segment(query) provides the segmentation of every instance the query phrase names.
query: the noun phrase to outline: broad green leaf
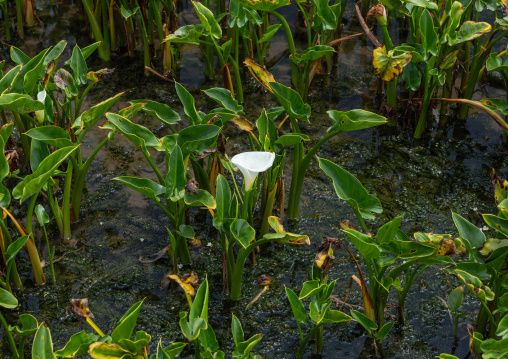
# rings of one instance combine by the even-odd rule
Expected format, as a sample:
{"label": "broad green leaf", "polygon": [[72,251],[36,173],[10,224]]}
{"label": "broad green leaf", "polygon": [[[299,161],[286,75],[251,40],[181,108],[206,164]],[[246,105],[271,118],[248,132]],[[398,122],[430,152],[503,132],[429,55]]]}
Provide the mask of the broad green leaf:
{"label": "broad green leaf", "polygon": [[158,196],[165,193],[165,187],[149,179],[144,178],[140,178],[124,176],[114,178],[114,179],[126,185],[158,203],[161,201]]}
{"label": "broad green leaf", "polygon": [[121,8],[121,12],[122,16],[126,19],[128,19],[136,14],[139,9],[140,9],[139,6],[138,6],[131,10],[126,8],[122,5]]}
{"label": "broad green leaf", "polygon": [[190,239],[195,238],[195,234],[194,230],[191,226],[187,225],[181,224],[175,232],[185,238],[189,238]]}
{"label": "broad green leaf", "polygon": [[365,259],[376,259],[380,257],[381,252],[378,246],[372,239],[372,238],[366,235],[355,230],[349,229],[345,229],[347,230],[343,230],[351,241],[355,247]]}
{"label": "broad green leaf", "polygon": [[243,113],[243,106],[239,105],[237,100],[234,99],[230,91],[226,89],[222,88],[212,88],[204,91],[208,96],[220,104],[220,105],[237,113]]}
{"label": "broad green leaf", "polygon": [[308,316],[306,311],[302,303],[296,294],[290,289],[286,287],[285,289],[293,314],[294,317],[297,323],[304,324],[308,323]]}
{"label": "broad green leaf", "polygon": [[448,25],[445,30],[442,36],[441,35],[440,43],[445,44],[443,43],[447,43],[451,46],[454,45],[457,37],[457,32],[456,30],[460,23],[464,10],[461,3],[458,1],[453,1],[448,18]]}
{"label": "broad green leaf", "polygon": [[220,26],[214,17],[213,13],[206,7],[201,3],[196,1],[192,1],[192,3],[201,23],[206,31],[209,31],[212,36],[216,39],[220,39],[222,36],[222,30]]}
{"label": "broad green leaf", "polygon": [[87,67],[85,59],[78,45],[75,45],[72,52],[70,66],[73,71],[76,80],[78,84],[85,84],[86,82],[85,78],[88,71],[88,67]]}
{"label": "broad green leaf", "polygon": [[185,192],[184,197],[184,202],[188,205],[192,207],[206,207],[210,209],[216,209],[216,203],[214,197],[208,192],[204,190],[199,189],[197,195],[195,195]]}
{"label": "broad green leaf", "polygon": [[508,219],[501,218],[491,214],[484,214],[483,217],[484,221],[491,227],[495,229],[501,233],[505,236],[508,237]]}
{"label": "broad green leaf", "polygon": [[38,194],[57,168],[61,165],[63,161],[75,151],[79,147],[75,146],[70,146],[57,150],[44,159],[40,164],[36,171],[30,175],[26,176],[13,190],[13,196],[23,202],[28,198],[35,194]]}
{"label": "broad green leaf", "polygon": [[135,124],[126,118],[113,113],[107,113],[106,116],[109,122],[117,129],[121,132],[139,148],[145,147],[157,147],[161,144],[155,135],[145,127],[137,124]]}
{"label": "broad green leaf", "polygon": [[0,107],[2,107],[13,112],[20,113],[20,114],[34,112],[38,110],[45,110],[44,104],[38,101],[32,99],[29,95],[16,93],[8,93],[0,95]]}
{"label": "broad green leaf", "polygon": [[284,147],[289,147],[295,145],[304,141],[308,141],[310,140],[308,136],[298,133],[292,133],[290,134],[285,134],[279,137],[274,143],[280,145]]}
{"label": "broad green leaf", "polygon": [[41,323],[36,333],[33,341],[32,350],[32,358],[41,359],[57,359],[53,351],[53,345],[49,328],[47,327],[45,323]]}
{"label": "broad green leaf", "polygon": [[221,129],[220,127],[203,123],[202,125],[196,125],[187,127],[180,131],[177,138],[177,143],[181,148],[183,156],[186,157],[190,153],[195,152],[200,153],[214,146],[217,138]]}
{"label": "broad green leaf", "polygon": [[69,133],[60,127],[56,126],[42,126],[40,127],[32,128],[25,134],[30,137],[46,144],[57,148],[61,148],[65,147],[74,146],[74,143],[71,141]]}
{"label": "broad green leaf", "polygon": [[184,111],[188,118],[189,118],[189,122],[193,125],[200,124],[201,120],[195,107],[194,99],[192,96],[182,85],[175,81],[175,86],[177,94],[184,107]]}
{"label": "broad green leaf", "polygon": [[93,333],[86,333],[84,330],[73,335],[62,349],[55,351],[55,356],[60,357],[71,358],[77,355],[87,355],[89,348],[92,343],[97,342],[100,338],[99,336]]}
{"label": "broad green leaf", "polygon": [[363,314],[355,310],[351,310],[351,316],[366,329],[369,334],[369,336],[373,334],[373,331],[377,329],[378,325],[373,321],[369,318]]}
{"label": "broad green leaf", "polygon": [[315,45],[308,48],[301,54],[297,53],[290,55],[292,61],[299,65],[305,62],[305,61],[309,62],[313,62],[330,53],[335,51],[333,47],[328,46],[324,45]]}
{"label": "broad green leaf", "polygon": [[378,231],[375,239],[376,243],[380,245],[391,242],[395,237],[400,227],[402,218],[400,215],[399,217],[397,217],[393,220],[383,225]]}
{"label": "broad green leaf", "polygon": [[0,94],[5,93],[3,92],[9,89],[10,89],[13,84],[14,83],[16,78],[18,77],[22,80],[21,71],[22,65],[17,65],[19,66],[14,67],[7,72],[0,80]]}
{"label": "broad green leaf", "polygon": [[78,84],[76,82],[73,76],[69,72],[62,68],[60,68],[54,76],[54,81],[56,86],[61,89],[64,90],[66,97],[71,98],[78,96],[79,94]]}
{"label": "broad green leaf", "polygon": [[219,174],[217,178],[216,185],[216,210],[213,219],[213,226],[218,229],[223,229],[224,220],[229,217],[230,208],[231,200],[231,190],[227,181],[223,175]]}
{"label": "broad green leaf", "polygon": [[188,312],[179,312],[180,317],[179,324],[182,332],[186,338],[190,341],[195,340],[199,335],[201,331],[207,329],[208,325],[205,319],[201,318],[196,318],[191,321],[187,320]]}
{"label": "broad green leaf", "polygon": [[38,168],[40,164],[44,159],[50,155],[48,145],[35,139],[32,139],[30,149],[30,165],[32,172],[35,172]]}
{"label": "broad green leaf", "polygon": [[162,337],[158,342],[156,354],[152,354],[150,357],[150,359],[172,359],[169,354],[166,353],[162,347]]}
{"label": "broad green leaf", "polygon": [[454,271],[457,276],[480,301],[484,302],[493,300],[495,296],[494,292],[488,287],[483,284],[479,278],[459,269],[455,269]]}
{"label": "broad green leaf", "polygon": [[246,341],[235,343],[235,348],[232,354],[233,359],[234,358],[249,358],[249,355],[252,350],[257,343],[263,338],[262,334],[257,334],[252,337]]}
{"label": "broad green leaf", "polygon": [[395,254],[399,258],[420,258],[429,256],[434,255],[436,251],[436,247],[429,244],[419,242],[411,241],[406,241],[396,240],[389,243],[386,247],[384,246],[382,247],[386,250],[388,250]]}
{"label": "broad green leaf", "polygon": [[[7,249],[5,254],[6,262],[7,266],[9,266],[11,262],[13,262],[16,256],[19,252],[24,246],[29,238],[30,237],[26,235],[19,238],[10,244]],[[49,221],[49,216],[48,218],[48,223]]]}
{"label": "broad green leaf", "polygon": [[168,105],[159,103],[154,101],[146,100],[134,100],[129,102],[132,104],[144,104],[141,110],[154,117],[158,119],[162,122],[167,125],[172,125],[177,123],[181,120],[180,115],[169,107]]}
{"label": "broad green leaf", "polygon": [[395,323],[396,322],[388,322],[390,323],[386,323],[383,325],[375,336],[376,340],[382,343],[392,328]]}
{"label": "broad green leaf", "polygon": [[15,63],[19,65],[23,65],[28,63],[31,59],[30,57],[23,52],[18,48],[13,46],[11,46],[10,51],[11,60]]}
{"label": "broad green leaf", "polygon": [[51,61],[56,60],[58,59],[63,52],[67,44],[67,40],[62,40],[56,44],[46,55],[43,62],[43,68],[47,68],[47,67]]}
{"label": "broad green leaf", "polygon": [[151,339],[150,335],[143,331],[137,331],[134,340],[126,339],[122,339],[118,340],[118,344],[124,349],[131,353],[136,353],[140,354],[145,347],[150,343]]}
{"label": "broad green leaf", "polygon": [[209,286],[207,278],[206,278],[199,287],[193,302],[189,315],[189,319],[192,323],[196,318],[201,318],[206,321],[208,318],[208,308]]}
{"label": "broad green leaf", "polygon": [[101,117],[105,115],[108,110],[115,104],[119,97],[123,95],[124,91],[114,96],[95,105],[89,109],[83,112],[73,124],[73,128],[79,127],[83,130],[87,130],[94,126],[94,125]]}
{"label": "broad green leaf", "polygon": [[477,248],[481,247],[484,243],[486,239],[485,234],[481,230],[461,216],[457,214],[452,212],[452,217],[461,239],[466,241],[470,244],[472,248]]}
{"label": "broad green leaf", "polygon": [[322,286],[320,281],[318,280],[310,280],[312,281],[307,281],[303,283],[298,299],[300,300],[308,298],[313,296],[317,296],[323,287]]}
{"label": "broad green leaf", "polygon": [[463,290],[464,290],[463,286],[460,286],[451,291],[447,298],[447,305],[449,310],[456,312],[459,308],[461,305],[463,301]]}
{"label": "broad green leaf", "polygon": [[332,179],[335,190],[339,198],[346,201],[355,211],[359,211],[363,218],[372,219],[374,218],[373,213],[382,213],[382,208],[379,199],[373,195],[368,194],[367,192],[358,180],[351,174],[345,170],[331,162],[325,159],[319,158],[319,166],[325,173],[328,176]]}
{"label": "broad green leaf", "polygon": [[174,34],[169,34],[164,40],[164,42],[182,43],[200,45],[197,41],[201,37],[205,35],[203,26],[201,24],[197,25],[189,25],[183,26],[176,30]]}
{"label": "broad green leaf", "polygon": [[422,45],[424,53],[424,59],[427,60],[428,58],[428,52],[435,56],[437,55],[438,37],[436,31],[435,31],[432,17],[428,11],[424,10],[419,20],[420,30]]}
{"label": "broad green leaf", "polygon": [[17,326],[9,326],[9,331],[10,331],[19,335],[26,338],[27,337],[33,334],[37,331],[39,325],[37,319],[33,316],[29,314],[19,314],[19,319],[21,323],[21,328]]}
{"label": "broad green leaf", "polygon": [[8,291],[2,288],[0,288],[0,306],[6,308],[10,309],[15,308],[18,306],[18,300]]}
{"label": "broad green leaf", "polygon": [[[503,318],[498,322],[498,325],[497,330],[495,334],[498,336],[500,336],[503,338],[507,338],[508,336],[508,314],[505,314]],[[508,352],[508,347],[507,350]]]}
{"label": "broad green leaf", "polygon": [[404,3],[407,3],[412,5],[421,7],[433,10],[437,10],[438,8],[437,4],[434,1],[430,0],[404,0]]}
{"label": "broad green leaf", "polygon": [[255,230],[250,226],[248,222],[243,219],[236,219],[230,226],[231,234],[237,243],[241,245],[243,248],[247,248],[250,244],[255,238]]}
{"label": "broad green leaf", "polygon": [[337,28],[337,19],[334,12],[330,6],[328,0],[316,0],[315,2],[317,13],[314,19],[315,23],[319,23],[319,27],[325,30],[333,30]]}
{"label": "broad green leaf", "polygon": [[10,193],[9,189],[4,186],[2,182],[5,177],[9,175],[9,167],[7,159],[4,152],[5,144],[4,140],[2,136],[0,136],[0,150],[1,148],[0,157],[0,207],[8,207],[10,203],[11,199]]}
{"label": "broad green leaf", "polygon": [[122,317],[119,321],[117,326],[111,334],[112,339],[113,343],[117,343],[121,339],[129,339],[131,337],[139,315],[140,309],[144,301],[145,300],[141,300],[133,305]]}
{"label": "broad green leaf", "polygon": [[308,104],[304,103],[302,99],[298,93],[290,88],[276,82],[269,82],[269,85],[272,91],[277,98],[279,102],[284,108],[290,118],[294,119],[298,119],[302,121],[309,122],[309,118],[311,113],[311,109]]}
{"label": "broad green leaf", "polygon": [[241,4],[248,8],[250,8],[259,11],[266,12],[273,11],[279,8],[290,4],[292,2],[289,0],[238,0]]}
{"label": "broad green leaf", "polygon": [[[508,336],[498,341],[494,339],[487,339],[481,343],[480,347],[484,354],[483,353],[482,359],[505,359],[508,354]],[[475,341],[475,347],[477,347],[477,343]]]}
{"label": "broad green leaf", "polygon": [[[412,63],[414,62],[411,62],[405,66],[402,75],[402,77],[405,83],[407,88],[413,91],[417,91],[419,89],[421,82],[421,75],[417,67]],[[412,57],[413,61],[415,57],[413,52],[413,59]]]}
{"label": "broad green leaf", "polygon": [[349,321],[353,320],[352,319],[352,318],[341,311],[328,309],[325,313],[324,318],[322,322],[325,323],[341,323]]}
{"label": "broad green leaf", "polygon": [[280,24],[274,24],[269,26],[268,26],[262,36],[258,41],[258,43],[262,43],[265,42],[269,43],[278,30],[282,25]]}
{"label": "broad green leaf", "polygon": [[103,342],[95,342],[89,346],[89,353],[92,358],[99,359],[129,359],[134,357],[129,352],[123,349],[120,345],[116,344],[110,344]]}
{"label": "broad green leaf", "polygon": [[479,22],[467,21],[463,23],[458,32],[455,40],[453,44],[456,45],[466,41],[470,41],[483,35],[491,31],[492,29],[491,25],[485,22]]}
{"label": "broad green leaf", "polygon": [[241,323],[237,317],[233,314],[232,313],[232,318],[231,329],[235,346],[239,343],[244,341],[244,333],[242,328]]}
{"label": "broad green leaf", "polygon": [[346,132],[364,129],[388,123],[387,122],[387,119],[384,117],[368,111],[362,110],[352,110],[345,112],[334,110],[327,111],[329,117],[336,123],[327,130],[328,134],[329,133],[339,130],[342,132]]}
{"label": "broad green leaf", "polygon": [[181,197],[180,193],[185,190],[186,180],[186,170],[181,150],[177,144],[173,150],[170,155],[168,165],[166,177],[165,182],[165,198],[174,201],[178,201]]}
{"label": "broad green leaf", "polygon": [[374,74],[381,79],[388,82],[393,80],[399,76],[402,72],[404,67],[411,61],[412,53],[410,52],[405,52],[401,54],[396,55],[394,50],[386,51],[385,45],[384,47],[377,48],[373,50],[373,58]]}

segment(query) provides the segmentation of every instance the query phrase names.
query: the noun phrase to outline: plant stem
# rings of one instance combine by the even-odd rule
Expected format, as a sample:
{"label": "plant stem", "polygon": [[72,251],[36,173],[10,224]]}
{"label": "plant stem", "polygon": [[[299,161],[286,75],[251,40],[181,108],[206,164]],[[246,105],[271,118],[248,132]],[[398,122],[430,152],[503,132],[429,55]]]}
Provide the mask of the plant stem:
{"label": "plant stem", "polygon": [[34,277],[36,284],[43,284],[46,280],[42,268],[39,255],[33,238],[34,238],[32,230],[32,219],[35,206],[38,194],[33,194],[28,209],[26,219],[26,231],[29,236],[29,238],[26,244],[29,254],[34,274]]}
{"label": "plant stem", "polygon": [[68,240],[71,236],[71,208],[70,204],[72,184],[72,177],[73,165],[71,161],[69,161],[66,175],[65,179],[63,200],[62,204],[63,224],[63,238]]}
{"label": "plant stem", "polygon": [[100,338],[105,337],[105,335],[95,323],[88,317],[86,317],[86,322],[102,337]]}
{"label": "plant stem", "polygon": [[9,327],[3,315],[0,312],[0,321],[2,324],[4,328],[4,333],[6,336],[13,355],[14,359],[19,359],[19,354],[13,337],[11,331],[10,333]]}
{"label": "plant stem", "polygon": [[296,356],[297,359],[301,359],[303,356],[305,348],[308,342],[309,341],[320,326],[321,325],[316,326],[314,325],[310,331],[300,342],[298,350]]}
{"label": "plant stem", "polygon": [[50,247],[50,246],[46,229],[44,223],[42,226],[44,231],[47,247],[49,260],[51,273],[52,281],[54,283],[56,282],[56,278],[54,269],[53,262],[54,249]]}

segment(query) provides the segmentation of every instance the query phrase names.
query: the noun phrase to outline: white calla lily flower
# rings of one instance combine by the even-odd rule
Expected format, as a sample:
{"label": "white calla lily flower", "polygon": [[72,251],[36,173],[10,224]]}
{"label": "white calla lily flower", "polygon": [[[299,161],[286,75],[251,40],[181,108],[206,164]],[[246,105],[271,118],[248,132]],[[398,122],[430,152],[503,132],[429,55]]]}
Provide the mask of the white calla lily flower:
{"label": "white calla lily flower", "polygon": [[259,173],[263,172],[270,168],[273,164],[275,158],[275,154],[270,152],[263,152],[258,151],[254,152],[246,152],[235,155],[231,160],[232,163],[238,167],[244,176],[245,188],[246,191],[250,191]]}
{"label": "white calla lily flower", "polygon": [[[45,122],[44,121],[45,115],[45,110],[37,110],[39,111],[35,111],[36,116],[38,121],[41,123]],[[37,101],[42,102],[40,103],[45,104],[45,101],[47,94],[45,90],[41,91],[37,94]]]}

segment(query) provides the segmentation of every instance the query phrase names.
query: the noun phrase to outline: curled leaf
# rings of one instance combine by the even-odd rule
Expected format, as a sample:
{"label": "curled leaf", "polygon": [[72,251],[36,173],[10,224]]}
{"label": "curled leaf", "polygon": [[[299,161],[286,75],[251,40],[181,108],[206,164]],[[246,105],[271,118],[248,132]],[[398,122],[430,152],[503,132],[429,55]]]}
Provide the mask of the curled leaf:
{"label": "curled leaf", "polygon": [[190,273],[181,275],[179,274],[175,275],[175,274],[168,275],[167,278],[171,280],[176,282],[188,295],[193,296],[195,295],[195,290],[193,286],[198,284],[198,277],[195,271],[191,271]]}
{"label": "curled leaf", "polygon": [[89,318],[94,318],[93,314],[89,308],[88,303],[88,298],[78,299],[71,298],[69,307],[67,309],[71,311],[73,314],[82,319]]}
{"label": "curled leaf", "polygon": [[412,56],[412,52],[408,51],[403,53],[399,55],[395,55],[393,49],[387,52],[385,46],[380,48],[376,48],[373,52],[374,59],[373,60],[373,65],[375,69],[374,73],[378,77],[384,81],[388,82],[393,80],[397,76],[401,74],[403,69],[411,60]]}

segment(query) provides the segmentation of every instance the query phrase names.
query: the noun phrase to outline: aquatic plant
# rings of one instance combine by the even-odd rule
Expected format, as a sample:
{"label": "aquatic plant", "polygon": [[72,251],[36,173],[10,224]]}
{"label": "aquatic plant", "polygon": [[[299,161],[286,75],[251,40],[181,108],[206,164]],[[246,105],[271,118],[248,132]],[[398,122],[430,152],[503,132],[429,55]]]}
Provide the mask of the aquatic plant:
{"label": "aquatic plant", "polygon": [[[332,304],[331,296],[335,287],[336,280],[328,284],[328,275],[323,275],[322,271],[313,267],[312,270],[312,280],[303,283],[300,293],[297,295],[289,288],[285,288],[286,294],[296,321],[300,337],[300,344],[296,356],[298,358],[302,358],[307,344],[311,338],[315,338],[315,353],[320,354],[323,347],[323,324],[342,323],[353,319],[339,310],[334,310],[330,308]],[[301,326],[309,324],[309,318],[311,323],[310,331],[304,336]],[[309,300],[309,314],[305,308],[304,300]],[[333,251],[327,255],[333,256]]]}
{"label": "aquatic plant", "polygon": [[[368,274],[368,288],[363,278],[362,270],[351,253],[357,267],[359,275],[358,281],[362,288],[363,300],[365,316],[378,327],[374,328],[369,325],[364,326],[368,332],[377,329],[382,330],[384,323],[384,311],[387,305],[388,293],[392,287],[397,290],[398,300],[399,320],[404,323],[404,306],[409,290],[416,279],[430,266],[444,264],[449,264],[454,261],[448,256],[464,250],[462,244],[459,239],[453,239],[449,234],[415,233],[413,241],[399,229],[401,225],[402,217],[397,217],[379,228],[375,237],[368,233],[364,219],[374,219],[373,213],[380,213],[382,209],[380,202],[375,196],[368,193],[354,176],[340,167],[327,160],[319,158],[319,163],[326,175],[332,180],[337,196],[348,203],[351,207],[362,229],[366,234],[345,223],[342,223],[343,231],[361,255],[367,268]],[[367,321],[359,321],[362,325]]]}
{"label": "aquatic plant", "polygon": [[57,282],[54,269],[53,260],[55,252],[55,247],[50,246],[48,237],[45,225],[49,223],[50,219],[43,206],[42,207],[40,204],[35,207],[35,213],[40,226],[43,228],[44,234],[45,236],[49,262],[51,271],[51,275],[53,283]]}

